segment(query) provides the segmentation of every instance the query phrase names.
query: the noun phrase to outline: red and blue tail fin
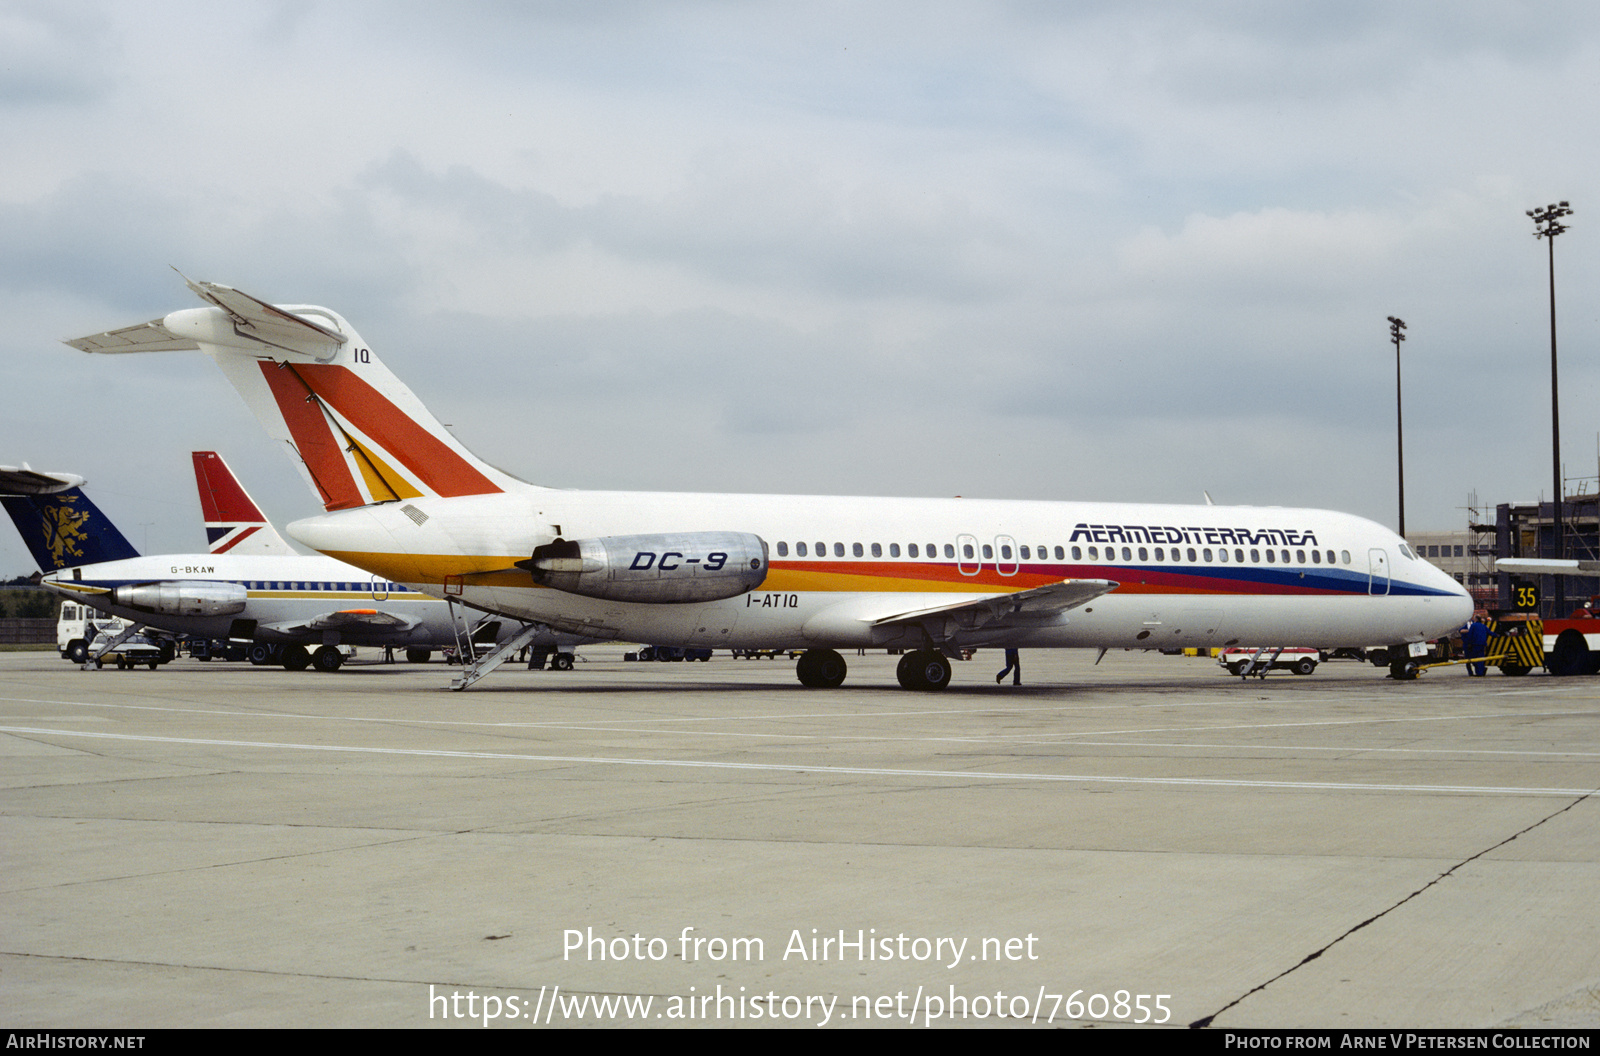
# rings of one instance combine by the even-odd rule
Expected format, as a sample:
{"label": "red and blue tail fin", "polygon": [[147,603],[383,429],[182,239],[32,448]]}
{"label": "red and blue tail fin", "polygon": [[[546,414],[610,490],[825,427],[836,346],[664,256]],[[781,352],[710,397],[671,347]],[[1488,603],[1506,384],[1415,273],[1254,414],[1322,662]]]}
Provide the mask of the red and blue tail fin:
{"label": "red and blue tail fin", "polygon": [[221,456],[213,452],[192,452],[192,458],[210,552],[258,555],[292,555],[297,553],[274,528],[240,484]]}

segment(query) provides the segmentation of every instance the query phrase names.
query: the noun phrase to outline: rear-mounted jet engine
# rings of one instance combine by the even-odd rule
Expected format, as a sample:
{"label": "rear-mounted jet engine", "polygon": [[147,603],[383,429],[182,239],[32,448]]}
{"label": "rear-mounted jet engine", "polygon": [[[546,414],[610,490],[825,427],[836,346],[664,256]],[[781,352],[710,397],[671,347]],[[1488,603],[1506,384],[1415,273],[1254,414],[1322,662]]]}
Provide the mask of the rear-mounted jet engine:
{"label": "rear-mounted jet engine", "polygon": [[115,604],[154,614],[180,616],[217,616],[234,614],[244,610],[248,600],[247,588],[237,583],[201,581],[170,581],[120,586],[112,590],[112,600]]}
{"label": "rear-mounted jet engine", "polygon": [[608,537],[579,540],[557,540],[534,549],[530,558],[516,563],[542,585],[582,596],[619,601],[668,604],[716,601],[736,597],[758,588],[767,575],[767,545],[758,535],[732,532],[697,532]]}

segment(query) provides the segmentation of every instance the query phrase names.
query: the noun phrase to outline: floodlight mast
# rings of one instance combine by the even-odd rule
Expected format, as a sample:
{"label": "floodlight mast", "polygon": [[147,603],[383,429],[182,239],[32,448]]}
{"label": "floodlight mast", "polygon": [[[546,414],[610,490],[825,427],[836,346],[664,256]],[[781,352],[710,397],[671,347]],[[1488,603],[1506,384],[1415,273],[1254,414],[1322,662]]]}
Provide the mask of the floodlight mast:
{"label": "floodlight mast", "polygon": [[[1566,200],[1540,208],[1527,210],[1525,214],[1535,222],[1535,239],[1546,239],[1548,247],[1551,369],[1553,489],[1552,516],[1552,557],[1557,560],[1564,558],[1562,512],[1562,481],[1560,447],[1556,312],[1553,247],[1555,238],[1569,229],[1560,221],[1574,213]],[[1554,579],[1552,615],[1560,616],[1565,608],[1564,577],[1557,575]]]}
{"label": "floodlight mast", "polygon": [[1397,442],[1398,520],[1398,534],[1405,539],[1405,516],[1403,454],[1403,425],[1400,345],[1406,338],[1404,332],[1407,326],[1403,320],[1395,316],[1389,316],[1391,339],[1395,346],[1396,366]]}

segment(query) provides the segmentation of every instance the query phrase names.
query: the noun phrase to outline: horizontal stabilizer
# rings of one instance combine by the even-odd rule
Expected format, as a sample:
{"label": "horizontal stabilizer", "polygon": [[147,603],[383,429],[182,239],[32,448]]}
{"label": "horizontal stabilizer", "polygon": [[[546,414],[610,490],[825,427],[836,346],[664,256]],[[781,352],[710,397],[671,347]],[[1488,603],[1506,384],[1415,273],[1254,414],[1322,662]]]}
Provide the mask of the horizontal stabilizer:
{"label": "horizontal stabilizer", "polygon": [[52,494],[85,484],[84,478],[71,474],[35,471],[25,463],[19,466],[0,466],[0,495],[27,495]]}
{"label": "horizontal stabilizer", "polygon": [[959,616],[964,613],[983,618],[983,622],[990,623],[1020,616],[1039,616],[1068,610],[1082,605],[1116,589],[1120,583],[1104,580],[1065,580],[1060,582],[1017,592],[905,612],[872,620],[874,627],[913,623],[934,616]]}
{"label": "horizontal stabilizer", "polygon": [[156,319],[149,322],[79,338],[66,340],[66,344],[85,352],[114,354],[121,353],[171,351],[194,351],[199,349],[198,343],[192,339],[178,336],[165,328],[163,319]]}
{"label": "horizontal stabilizer", "polygon": [[[299,354],[320,361],[330,359],[348,339],[344,334],[227,286],[184,279],[189,288],[204,300],[223,310],[232,321],[235,337],[243,340],[229,341],[212,332],[194,335],[218,343],[248,348],[256,342],[286,352]],[[203,310],[173,313],[164,319],[165,326],[175,331],[204,323]]]}
{"label": "horizontal stabilizer", "polygon": [[1506,558],[1496,560],[1496,570],[1514,573],[1564,575],[1600,575],[1600,561],[1592,560],[1572,560]]}
{"label": "horizontal stabilizer", "polygon": [[67,341],[75,349],[98,353],[198,350],[213,358],[272,437],[285,444],[325,509],[331,511],[393,501],[501,493],[512,478],[474,457],[378,359],[347,321],[328,308],[304,304],[274,305],[225,285],[184,280],[206,306],[176,310],[158,320]]}

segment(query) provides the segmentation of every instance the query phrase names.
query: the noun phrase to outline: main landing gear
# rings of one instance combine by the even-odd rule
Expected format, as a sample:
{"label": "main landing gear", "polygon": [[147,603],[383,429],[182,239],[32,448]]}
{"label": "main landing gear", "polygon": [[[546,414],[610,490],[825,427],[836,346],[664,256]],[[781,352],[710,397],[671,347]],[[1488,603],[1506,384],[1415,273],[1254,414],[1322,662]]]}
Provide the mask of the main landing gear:
{"label": "main landing gear", "polygon": [[[921,649],[902,655],[897,666],[897,678],[901,687],[911,690],[933,691],[945,689],[951,681],[952,671],[950,660],[937,649]],[[830,649],[809,649],[800,656],[796,668],[797,677],[802,684],[811,688],[836,688],[844,682],[847,670],[845,660],[837,651]]]}
{"label": "main landing gear", "polygon": [[902,656],[897,667],[897,678],[901,687],[912,690],[931,691],[945,689],[953,676],[949,660],[937,650],[916,650]]}
{"label": "main landing gear", "polygon": [[801,655],[797,663],[796,674],[801,683],[810,688],[837,688],[846,678],[847,666],[843,658],[837,651],[830,649],[809,649]]}

